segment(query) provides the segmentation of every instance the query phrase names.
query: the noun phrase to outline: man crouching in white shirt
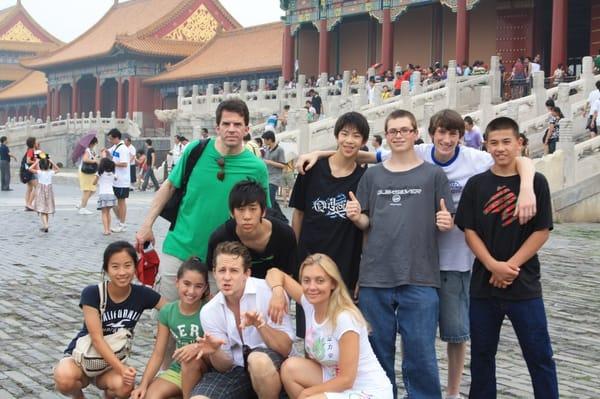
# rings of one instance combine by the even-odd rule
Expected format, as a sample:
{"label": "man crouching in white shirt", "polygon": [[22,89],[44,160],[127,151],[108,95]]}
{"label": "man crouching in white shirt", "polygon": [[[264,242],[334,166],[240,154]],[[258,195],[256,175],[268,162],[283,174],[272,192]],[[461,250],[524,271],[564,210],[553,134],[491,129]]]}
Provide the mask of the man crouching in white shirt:
{"label": "man crouching in white shirt", "polygon": [[294,334],[290,318],[286,315],[281,324],[274,324],[267,317],[269,304],[271,297],[271,290],[264,280],[250,277],[251,257],[248,249],[238,242],[223,242],[216,247],[213,259],[213,273],[220,292],[200,311],[200,320],[205,334],[203,338],[199,338],[200,354],[208,358],[212,366],[211,370],[203,376],[192,392],[192,399],[251,398],[257,395],[259,399],[268,398],[278,398],[282,387],[279,372],[280,365],[290,352]]}

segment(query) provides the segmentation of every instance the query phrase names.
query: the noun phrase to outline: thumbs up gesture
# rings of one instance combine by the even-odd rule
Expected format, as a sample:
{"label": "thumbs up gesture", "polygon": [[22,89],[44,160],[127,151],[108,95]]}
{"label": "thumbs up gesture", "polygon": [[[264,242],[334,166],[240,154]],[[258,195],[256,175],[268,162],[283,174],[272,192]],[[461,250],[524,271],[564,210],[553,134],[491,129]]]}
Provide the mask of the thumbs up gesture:
{"label": "thumbs up gesture", "polygon": [[362,211],[360,203],[357,199],[354,193],[351,190],[349,193],[349,198],[346,203],[346,214],[347,218],[353,222],[357,222],[360,217]]}
{"label": "thumbs up gesture", "polygon": [[440,200],[440,210],[436,214],[436,225],[440,231],[448,231],[452,229],[454,224],[452,216],[446,207],[445,201],[442,197]]}

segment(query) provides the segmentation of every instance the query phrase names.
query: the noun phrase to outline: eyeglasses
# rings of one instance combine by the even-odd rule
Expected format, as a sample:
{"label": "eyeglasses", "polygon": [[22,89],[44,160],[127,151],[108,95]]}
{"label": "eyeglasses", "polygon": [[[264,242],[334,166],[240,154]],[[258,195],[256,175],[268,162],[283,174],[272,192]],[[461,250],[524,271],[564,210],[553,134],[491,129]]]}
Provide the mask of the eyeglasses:
{"label": "eyeglasses", "polygon": [[225,177],[225,158],[223,157],[219,157],[221,158],[216,159],[217,164],[221,170],[217,172],[217,178],[219,181],[223,181]]}
{"label": "eyeglasses", "polygon": [[392,136],[396,136],[399,134],[402,136],[407,136],[410,134],[415,132],[417,130],[415,129],[408,128],[394,129],[393,128],[387,130],[386,134],[388,134]]}

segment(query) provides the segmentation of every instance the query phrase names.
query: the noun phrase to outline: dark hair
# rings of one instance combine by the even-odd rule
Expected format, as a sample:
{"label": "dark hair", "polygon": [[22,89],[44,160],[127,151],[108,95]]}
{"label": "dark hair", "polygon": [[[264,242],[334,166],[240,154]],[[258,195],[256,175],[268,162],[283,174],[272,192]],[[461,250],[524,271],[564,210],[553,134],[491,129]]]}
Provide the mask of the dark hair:
{"label": "dark hair", "polygon": [[197,257],[194,256],[189,258],[181,264],[177,272],[176,277],[177,279],[181,279],[186,271],[191,271],[199,273],[203,276],[206,286],[206,290],[200,299],[207,299],[210,295],[209,274],[209,270],[208,266]]}
{"label": "dark hair", "polygon": [[124,137],[124,139],[125,141],[129,141],[131,144],[131,137],[128,135]]}
{"label": "dark hair", "polygon": [[382,145],[383,141],[383,139],[381,135],[376,134],[376,135],[373,136],[374,140],[380,145]]}
{"label": "dark hair", "polygon": [[237,99],[231,99],[223,101],[219,104],[216,110],[216,122],[217,126],[220,125],[223,111],[227,111],[236,113],[244,118],[245,127],[249,125],[249,111],[247,106],[245,102],[241,100]]}
{"label": "dark hair", "polygon": [[289,104],[287,104],[283,106],[284,110],[289,110],[291,108]]}
{"label": "dark hair", "polygon": [[97,137],[93,137],[88,146],[91,146],[93,144],[97,144],[98,142],[98,141]]}
{"label": "dark hair", "polygon": [[553,111],[557,113],[558,113],[560,119],[564,118],[564,116],[560,108],[556,106],[554,107],[552,107],[551,111]]}
{"label": "dark hair", "polygon": [[108,132],[108,136],[112,136],[111,137],[120,139],[122,138],[122,134],[121,133],[117,128],[113,128]]}
{"label": "dark hair", "polygon": [[229,209],[233,214],[233,210],[250,204],[256,202],[258,203],[263,212],[266,208],[266,193],[262,186],[258,182],[250,180],[244,180],[235,184],[232,188],[229,195]]}
{"label": "dark hair", "polygon": [[107,158],[101,158],[99,164],[97,173],[99,174],[97,175],[101,175],[105,172],[109,172],[114,173],[115,171],[115,164],[111,159]]}
{"label": "dark hair", "polygon": [[448,109],[444,109],[434,114],[430,119],[429,127],[428,130],[430,135],[433,136],[435,132],[438,128],[442,128],[450,131],[455,130],[459,132],[459,137],[463,137],[465,130],[464,121],[460,114],[454,110]]}
{"label": "dark hair", "polygon": [[600,80],[598,81],[597,81],[595,85],[598,90],[600,90]]}
{"label": "dark hair", "polygon": [[545,106],[548,107],[554,107],[555,105],[555,103],[553,99],[548,99],[547,101],[546,99]]}
{"label": "dark hair", "polygon": [[251,256],[249,251],[244,245],[239,242],[230,241],[226,241],[218,244],[214,251],[213,260],[213,269],[215,269],[217,264],[218,255],[224,254],[231,255],[237,257],[241,257],[243,262],[243,267],[244,273],[251,268]]}
{"label": "dark hair", "polygon": [[51,162],[50,161],[48,158],[42,158],[44,159],[40,159],[38,165],[40,170],[42,170],[46,171],[50,169]]}
{"label": "dark hair", "polygon": [[519,136],[522,140],[523,147],[527,145],[529,140],[528,140],[527,136],[523,133],[520,133]]}
{"label": "dark hair", "polygon": [[413,129],[417,129],[417,122],[415,116],[410,112],[406,110],[399,109],[394,111],[387,116],[385,120],[384,127],[384,131],[387,132],[387,129],[389,121],[395,119],[404,118],[408,118],[413,126]]}
{"label": "dark hair", "polygon": [[28,137],[26,140],[26,146],[29,148],[34,148],[34,147],[36,143],[36,138],[34,137]]}
{"label": "dark hair", "polygon": [[0,136],[0,143],[5,143],[7,141],[7,137],[6,136],[2,136],[1,138]]}
{"label": "dark hair", "polygon": [[264,132],[261,137],[265,140],[269,140],[274,142],[276,140],[274,132],[268,130]]}
{"label": "dark hair", "polygon": [[251,133],[247,133],[243,138],[243,141],[246,142],[251,141],[252,139],[251,135],[249,134]]}
{"label": "dark hair", "polygon": [[137,155],[141,155],[146,153],[145,152],[144,150],[140,148],[141,149],[139,149],[136,151]]}
{"label": "dark hair", "polygon": [[255,137],[254,139],[257,144],[261,147],[263,146],[263,141],[261,137]]}
{"label": "dark hair", "polygon": [[207,128],[203,128],[200,130],[204,133],[208,133],[208,129]]}
{"label": "dark hair", "polygon": [[370,127],[366,118],[361,114],[357,112],[351,111],[353,112],[348,112],[340,116],[337,120],[335,124],[334,131],[334,136],[337,138],[341,130],[346,127],[354,127],[359,133],[362,136],[363,142],[367,141],[369,137]]}
{"label": "dark hair", "polygon": [[111,257],[115,254],[124,251],[130,256],[136,266],[138,262],[138,257],[135,249],[129,242],[125,241],[117,241],[108,245],[105,250],[103,256],[103,263],[102,268],[104,272],[108,272],[108,265]]}
{"label": "dark hair", "polygon": [[474,123],[473,119],[471,118],[473,117],[467,116],[464,118],[464,122],[468,123],[469,125],[473,125]]}
{"label": "dark hair", "polygon": [[147,145],[152,145],[152,140],[150,139],[146,139],[145,142]]}
{"label": "dark hair", "polygon": [[500,130],[511,130],[516,138],[519,138],[519,128],[518,123],[511,118],[507,117],[498,117],[489,122],[487,126],[485,131],[486,137],[489,137],[489,133]]}

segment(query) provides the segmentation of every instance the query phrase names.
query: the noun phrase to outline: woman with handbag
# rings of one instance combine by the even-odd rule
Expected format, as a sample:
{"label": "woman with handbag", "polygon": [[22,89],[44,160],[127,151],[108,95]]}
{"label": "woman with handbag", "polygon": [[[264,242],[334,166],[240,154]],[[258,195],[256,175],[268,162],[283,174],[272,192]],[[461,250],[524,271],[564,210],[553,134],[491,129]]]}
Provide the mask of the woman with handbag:
{"label": "woman with handbag", "polygon": [[98,165],[99,161],[93,148],[98,144],[98,140],[95,136],[90,142],[83,155],[81,161],[79,168],[79,177],[80,189],[82,192],[81,202],[80,202],[78,214],[83,215],[89,215],[94,213],[87,209],[87,204],[90,197],[96,190],[96,186],[94,183],[95,176],[98,169]]}
{"label": "woman with handbag", "polygon": [[62,359],[54,369],[54,378],[56,389],[63,394],[76,398],[83,398],[83,389],[91,383],[105,392],[105,398],[128,398],[135,385],[136,370],[125,363],[130,350],[133,331],[144,310],[155,308],[159,311],[165,303],[158,293],[147,287],[131,284],[134,278],[137,261],[137,254],[130,242],[118,241],[111,244],[105,249],[103,259],[103,273],[108,276],[108,281],[86,287],[82,292],[80,302],[84,317],[84,327],[71,342],[65,351],[68,356]]}
{"label": "woman with handbag", "polygon": [[25,196],[25,211],[34,211],[35,189],[37,185],[37,177],[29,171],[29,167],[35,163],[36,159],[36,151],[40,149],[35,137],[29,137],[26,141],[27,150],[23,158],[21,168],[23,172],[20,180],[27,185]]}

